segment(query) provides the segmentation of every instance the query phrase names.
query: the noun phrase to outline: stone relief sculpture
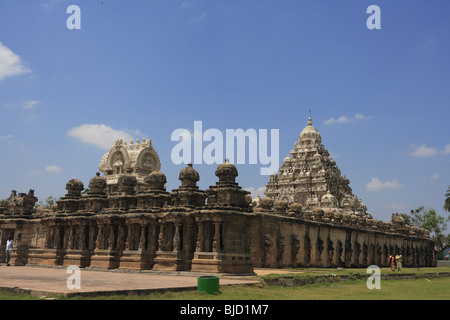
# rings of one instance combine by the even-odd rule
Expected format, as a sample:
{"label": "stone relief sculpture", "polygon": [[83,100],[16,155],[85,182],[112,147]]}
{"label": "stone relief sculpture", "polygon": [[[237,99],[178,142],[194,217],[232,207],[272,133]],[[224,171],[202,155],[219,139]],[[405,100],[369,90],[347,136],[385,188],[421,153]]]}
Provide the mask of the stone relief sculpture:
{"label": "stone relief sculpture", "polygon": [[300,249],[300,241],[297,236],[293,235],[292,234],[290,239],[291,251],[291,257],[292,265],[295,266],[296,266],[297,262],[297,255]]}
{"label": "stone relief sculpture", "polygon": [[304,254],[305,264],[308,265],[311,261],[311,248],[312,248],[310,239],[308,233],[306,233],[304,239]]}
{"label": "stone relief sculpture", "polygon": [[335,250],[333,243],[333,241],[331,240],[329,235],[328,234],[327,241],[327,259],[328,265],[332,265],[333,263],[334,250]]}
{"label": "stone relief sculpture", "polygon": [[277,263],[280,263],[282,261],[282,257],[284,253],[285,246],[285,242],[284,237],[282,237],[281,233],[278,233],[276,239],[277,250],[276,253],[276,259]]}

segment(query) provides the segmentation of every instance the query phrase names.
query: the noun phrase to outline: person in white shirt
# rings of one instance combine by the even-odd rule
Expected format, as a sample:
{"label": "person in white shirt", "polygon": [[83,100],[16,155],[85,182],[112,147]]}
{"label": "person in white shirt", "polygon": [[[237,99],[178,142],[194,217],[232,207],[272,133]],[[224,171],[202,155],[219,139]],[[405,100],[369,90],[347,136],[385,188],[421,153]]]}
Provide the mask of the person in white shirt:
{"label": "person in white shirt", "polygon": [[7,241],[6,246],[6,261],[5,261],[7,266],[10,266],[9,262],[10,260],[10,255],[13,249],[13,238],[14,237],[10,236]]}

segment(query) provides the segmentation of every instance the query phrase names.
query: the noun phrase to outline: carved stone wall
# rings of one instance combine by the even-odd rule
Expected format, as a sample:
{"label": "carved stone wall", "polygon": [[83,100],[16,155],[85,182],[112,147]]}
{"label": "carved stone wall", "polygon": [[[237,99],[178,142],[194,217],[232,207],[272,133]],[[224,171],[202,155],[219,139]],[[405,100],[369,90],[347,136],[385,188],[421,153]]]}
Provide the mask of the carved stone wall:
{"label": "carved stone wall", "polygon": [[251,223],[251,247],[253,266],[258,267],[366,267],[370,265],[388,266],[388,257],[392,254],[401,254],[405,257],[404,266],[408,267],[425,266],[435,266],[434,245],[432,240],[425,236],[408,235],[399,233],[390,233],[377,230],[356,228],[350,226],[336,225],[328,223],[305,220],[298,218],[261,213],[254,216]]}
{"label": "carved stone wall", "polygon": [[81,194],[84,184],[75,178],[66,184],[67,194],[58,200],[50,211],[33,211],[28,204],[37,201],[33,194],[18,194],[22,198],[29,196],[30,202],[11,201],[18,196],[14,193],[0,213],[0,258],[4,258],[4,249],[8,235],[14,235],[14,249],[10,261],[17,265],[77,265],[81,267],[187,271],[252,274],[254,267],[364,267],[372,264],[387,265],[387,257],[392,253],[404,255],[404,266],[436,266],[432,241],[425,230],[406,225],[400,216],[393,214],[391,222],[381,222],[366,215],[358,215],[325,208],[317,208],[309,211],[294,203],[277,203],[267,197],[262,199],[258,205],[252,208],[248,194],[234,181],[238,174],[235,166],[227,162],[217,167],[216,174],[220,181],[206,190],[200,190],[196,184],[199,180],[198,172],[190,164],[180,172],[181,186],[169,193],[165,189],[165,175],[158,171],[151,171],[145,178],[147,189],[136,191],[137,178],[129,173],[119,174],[116,192],[108,193],[106,179],[98,174],[89,181],[89,193]]}

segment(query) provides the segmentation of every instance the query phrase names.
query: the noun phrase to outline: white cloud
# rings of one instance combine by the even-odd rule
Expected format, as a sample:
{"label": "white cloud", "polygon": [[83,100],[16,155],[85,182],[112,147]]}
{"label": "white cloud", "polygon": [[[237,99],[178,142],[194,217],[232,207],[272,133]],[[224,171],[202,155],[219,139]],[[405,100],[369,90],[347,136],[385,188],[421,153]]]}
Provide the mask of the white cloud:
{"label": "white cloud", "polygon": [[13,138],[13,135],[11,134],[6,134],[8,135],[0,136],[0,140],[9,140]]}
{"label": "white cloud", "polygon": [[446,154],[450,154],[450,144],[447,144],[444,149],[443,153]]}
{"label": "white cloud", "polygon": [[437,174],[433,174],[430,178],[430,181],[434,181],[439,179],[441,177]]}
{"label": "white cloud", "polygon": [[400,188],[404,187],[404,185],[393,179],[389,181],[383,182],[377,178],[372,178],[370,182],[366,185],[366,190],[371,191],[379,191],[385,189],[389,189]]}
{"label": "white cloud", "polygon": [[22,107],[23,110],[30,110],[34,109],[36,104],[38,104],[39,101],[35,100],[27,100],[29,101],[25,101]]}
{"label": "white cloud", "polygon": [[55,165],[50,165],[46,167],[45,166],[45,171],[52,173],[58,174],[62,172],[62,168],[59,167]]}
{"label": "white cloud", "polygon": [[129,141],[134,140],[132,136],[126,132],[121,130],[116,130],[107,125],[101,124],[86,124],[70,129],[67,133],[69,136],[80,139],[83,143],[91,144],[105,150],[109,149],[116,140],[121,139],[125,141]]}
{"label": "white cloud", "polygon": [[419,146],[414,151],[409,154],[416,157],[428,157],[436,155],[438,153],[438,149],[434,148],[428,147],[424,144],[423,144]]}
{"label": "white cloud", "polygon": [[14,110],[22,110],[20,115],[24,118],[28,120],[32,120],[36,118],[36,115],[34,114],[34,110],[39,102],[38,100],[28,100],[26,101],[14,103],[3,103],[3,106],[10,108]]}
{"label": "white cloud", "polygon": [[180,8],[190,8],[192,5],[193,4],[189,1],[183,1],[181,4]]}
{"label": "white cloud", "polygon": [[415,150],[409,153],[411,156],[420,157],[431,157],[440,154],[450,154],[450,144],[448,144],[442,149],[435,148],[426,146],[426,144],[423,144],[419,146],[412,145],[411,148],[415,148]]}
{"label": "white cloud", "polygon": [[27,68],[22,62],[19,56],[17,55],[4,45],[0,41],[0,81],[8,77],[13,76],[24,74],[31,73],[30,69]]}
{"label": "white cloud", "polygon": [[366,119],[371,119],[372,117],[361,115],[363,114],[357,113],[354,117],[350,118],[344,115],[336,119],[333,117],[325,121],[326,126],[327,125],[337,123],[343,123],[354,122]]}
{"label": "white cloud", "polygon": [[354,118],[357,119],[361,119],[361,120],[365,119],[369,119],[373,117],[368,117],[358,113],[356,114],[355,114]]}
{"label": "white cloud", "polygon": [[17,147],[20,150],[25,150],[26,148],[25,144],[23,142],[19,142],[15,141],[14,137],[15,136],[11,134],[8,134],[0,136],[0,141],[5,141],[8,145],[12,145]]}
{"label": "white cloud", "polygon": [[192,19],[191,18],[191,22],[200,22],[204,20],[208,17],[208,13],[205,11],[203,11],[200,15]]}

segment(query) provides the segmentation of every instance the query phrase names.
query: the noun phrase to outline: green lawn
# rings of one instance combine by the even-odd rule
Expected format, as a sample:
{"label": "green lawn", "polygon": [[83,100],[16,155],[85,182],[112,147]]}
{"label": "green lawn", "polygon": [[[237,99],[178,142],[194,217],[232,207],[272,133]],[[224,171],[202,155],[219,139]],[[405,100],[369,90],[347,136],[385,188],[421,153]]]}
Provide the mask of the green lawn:
{"label": "green lawn", "polygon": [[[140,296],[117,296],[86,298],[75,297],[68,300],[100,300],[104,299],[111,300],[236,300],[450,300],[450,276],[440,278],[425,278],[406,280],[381,280],[381,289],[368,289],[365,280],[349,280],[344,282],[328,283],[321,283],[291,287],[282,287],[261,285],[244,285],[220,286],[220,294],[211,295],[204,293],[199,293],[195,290],[178,292],[170,292]],[[329,269],[307,269],[304,273],[295,275],[311,276],[312,275],[364,273],[366,269],[347,269],[343,270]],[[15,300],[38,299],[40,298],[8,292],[0,290],[0,299]],[[432,272],[449,272],[450,268],[445,267],[441,268],[404,269],[402,273],[417,273],[422,274]],[[388,268],[381,268],[382,273],[393,273]],[[265,277],[276,277],[281,275],[272,274]],[[68,299],[64,297],[54,297],[58,299]]]}
{"label": "green lawn", "polygon": [[[363,274],[367,274],[367,269],[361,268],[346,268],[341,270],[334,268],[298,268],[294,269],[285,269],[287,270],[291,270],[294,272],[286,274],[282,274],[281,276],[312,276],[332,274],[337,275],[347,275],[356,273]],[[390,268],[384,267],[380,268],[381,274],[390,274],[399,273],[403,274],[408,273],[420,274],[433,273],[450,272],[450,267],[440,267],[418,268],[403,268],[401,272],[395,271],[394,273]],[[261,278],[265,278],[279,277],[281,274],[269,274]],[[299,271],[303,272],[300,274],[297,272]]]}
{"label": "green lawn", "polygon": [[[249,286],[245,285],[221,286],[220,289],[221,293],[212,295],[204,293],[199,293],[195,291],[173,292],[168,292],[161,294],[154,294],[142,296],[120,296],[102,297],[90,298],[95,300],[102,299],[109,299],[152,300],[450,300],[450,278],[437,278],[430,280],[426,279],[404,280],[390,280],[381,282],[381,289],[368,289],[365,281],[357,280],[330,284],[326,283],[315,284],[297,287],[277,287],[258,285]],[[74,299],[88,299],[86,298],[71,298]]]}

